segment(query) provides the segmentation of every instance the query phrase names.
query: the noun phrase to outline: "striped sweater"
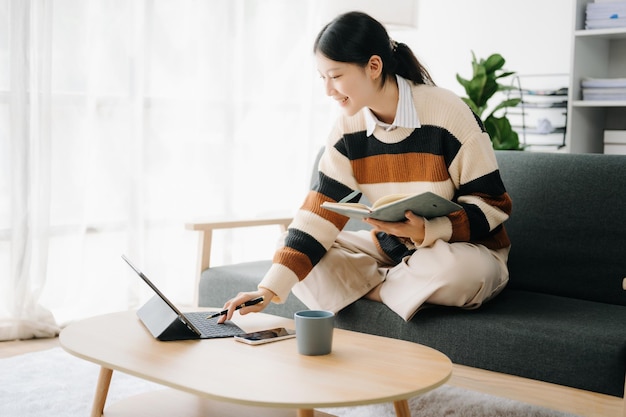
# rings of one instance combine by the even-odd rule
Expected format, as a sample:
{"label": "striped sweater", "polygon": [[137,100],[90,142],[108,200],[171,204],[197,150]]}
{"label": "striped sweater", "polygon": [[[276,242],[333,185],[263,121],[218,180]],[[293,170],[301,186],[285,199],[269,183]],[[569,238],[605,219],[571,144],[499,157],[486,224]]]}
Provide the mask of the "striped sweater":
{"label": "striped sweater", "polygon": [[389,132],[377,125],[372,136],[367,138],[365,120],[362,111],[351,117],[341,115],[332,131],[319,164],[318,179],[290,224],[284,247],[276,252],[272,266],[259,286],[272,290],[277,296],[276,302],[284,302],[294,284],[304,279],[325,254],[349,218],[319,207],[324,201],[337,201],[357,189],[371,201],[396,193],[411,194],[430,191],[461,204],[463,209],[444,217],[425,220],[425,241],[414,243],[381,233],[371,235],[379,247],[394,260],[414,250],[429,246],[439,239],[449,242],[470,242],[483,245],[493,250],[511,246],[503,224],[511,212],[511,201],[501,180],[491,142],[480,121],[464,102],[451,92],[441,88],[424,85],[412,85],[412,97],[422,126],[418,129],[398,128]]}

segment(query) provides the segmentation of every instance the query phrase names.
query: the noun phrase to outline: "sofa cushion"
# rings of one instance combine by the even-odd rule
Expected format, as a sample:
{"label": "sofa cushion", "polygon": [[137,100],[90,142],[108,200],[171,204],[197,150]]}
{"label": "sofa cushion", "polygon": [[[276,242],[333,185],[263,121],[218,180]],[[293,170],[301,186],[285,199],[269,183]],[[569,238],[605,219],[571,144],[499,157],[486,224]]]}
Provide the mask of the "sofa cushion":
{"label": "sofa cushion", "polygon": [[476,310],[468,310],[437,306],[420,310],[408,324],[382,304],[360,299],[337,314],[337,327],[420,343],[440,350],[455,363],[621,397],[624,391],[624,376],[626,367],[626,309],[620,306],[517,290],[505,290],[497,297]]}
{"label": "sofa cushion", "polygon": [[508,288],[532,291],[622,305],[626,305],[626,292],[622,288],[622,281],[626,276],[626,209],[626,156],[617,155],[542,153],[511,151],[497,151],[496,155],[503,180],[513,202],[513,211],[506,225],[512,244],[508,265],[511,273]]}

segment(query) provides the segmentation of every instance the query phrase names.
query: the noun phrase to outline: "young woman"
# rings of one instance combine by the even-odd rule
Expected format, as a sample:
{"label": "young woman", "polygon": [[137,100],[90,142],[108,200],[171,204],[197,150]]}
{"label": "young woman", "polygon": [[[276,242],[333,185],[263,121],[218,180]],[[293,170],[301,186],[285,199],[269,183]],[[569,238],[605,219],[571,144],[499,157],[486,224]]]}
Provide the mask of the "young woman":
{"label": "young woman", "polygon": [[[419,308],[428,303],[474,309],[501,291],[508,281],[507,261],[510,243],[503,224],[511,212],[511,201],[501,180],[490,139],[478,117],[453,93],[435,86],[430,76],[407,45],[391,40],[381,24],[366,14],[351,12],[339,16],[322,29],[314,43],[316,62],[327,95],[336,101],[343,112],[332,130],[320,161],[318,183],[308,194],[285,235],[283,245],[275,254],[272,266],[255,291],[239,294],[224,305],[230,311],[219,320],[231,319],[235,307],[255,297],[264,296],[266,303],[240,309],[242,314],[261,311],[268,302],[283,302],[291,291],[310,308],[338,311],[361,297],[382,302],[405,320],[410,320]],[[355,190],[359,192],[354,201],[362,195],[373,201],[390,194],[413,194],[430,191],[456,202],[463,208],[444,217],[426,219],[407,211],[402,222],[365,221],[374,227],[371,231],[342,231],[349,218],[319,207],[323,202],[340,200]]]}

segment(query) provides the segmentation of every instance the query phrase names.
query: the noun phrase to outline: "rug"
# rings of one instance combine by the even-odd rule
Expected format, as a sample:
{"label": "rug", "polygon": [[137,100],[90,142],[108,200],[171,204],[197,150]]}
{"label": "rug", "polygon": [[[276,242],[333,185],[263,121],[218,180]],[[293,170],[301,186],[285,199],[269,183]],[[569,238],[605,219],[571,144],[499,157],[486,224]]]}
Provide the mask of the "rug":
{"label": "rug", "polygon": [[[48,350],[20,355],[0,360],[0,417],[84,417],[89,415],[99,371],[99,366],[72,356],[59,347]],[[555,411],[489,395],[474,392],[446,385],[420,397],[408,400],[413,417],[576,417],[570,414]],[[144,392],[163,388],[162,386],[118,372],[114,372],[107,400],[107,404]],[[342,417],[394,417],[395,413],[392,404],[381,404],[358,407],[323,409],[327,412]]]}

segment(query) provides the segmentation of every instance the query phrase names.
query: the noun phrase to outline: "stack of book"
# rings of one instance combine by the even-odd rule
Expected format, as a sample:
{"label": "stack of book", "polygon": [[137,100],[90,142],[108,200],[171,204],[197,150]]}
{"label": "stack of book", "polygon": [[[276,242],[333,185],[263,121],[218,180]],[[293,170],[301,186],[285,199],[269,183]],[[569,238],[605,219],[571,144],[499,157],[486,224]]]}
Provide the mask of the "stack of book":
{"label": "stack of book", "polygon": [[626,1],[618,1],[596,0],[597,1],[588,3],[586,7],[586,14],[585,29],[621,28],[626,27]]}
{"label": "stack of book", "polygon": [[626,154],[626,130],[605,130],[604,135],[604,154]]}
{"label": "stack of book", "polygon": [[595,100],[618,101],[622,101],[626,100],[626,78],[584,78],[581,82],[583,100]]}

